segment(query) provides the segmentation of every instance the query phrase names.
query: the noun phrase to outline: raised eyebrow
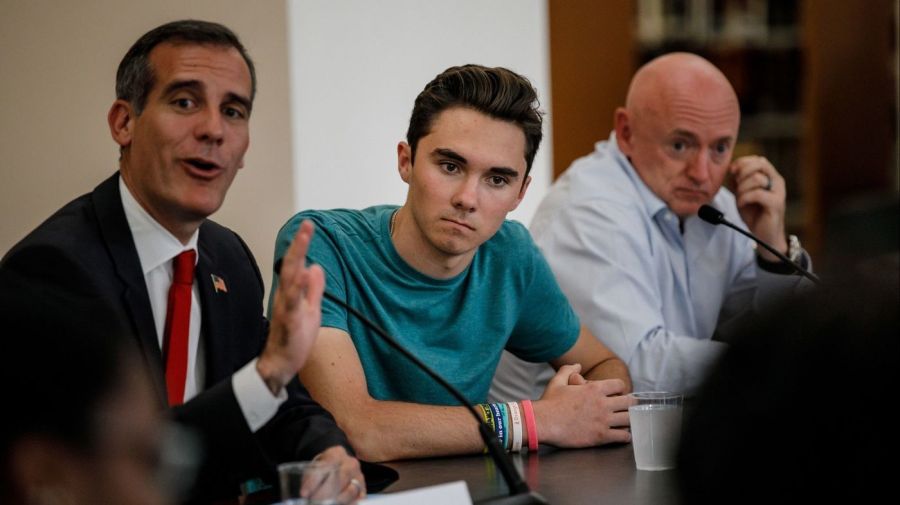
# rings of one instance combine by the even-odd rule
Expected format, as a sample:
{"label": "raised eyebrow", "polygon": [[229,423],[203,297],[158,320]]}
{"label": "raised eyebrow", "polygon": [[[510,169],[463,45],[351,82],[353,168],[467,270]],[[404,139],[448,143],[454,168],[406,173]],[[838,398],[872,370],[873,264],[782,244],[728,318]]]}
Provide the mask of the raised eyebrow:
{"label": "raised eyebrow", "polygon": [[456,152],[451,149],[447,148],[435,148],[432,152],[432,156],[441,156],[445,157],[450,158],[464,165],[468,163],[465,157]]}

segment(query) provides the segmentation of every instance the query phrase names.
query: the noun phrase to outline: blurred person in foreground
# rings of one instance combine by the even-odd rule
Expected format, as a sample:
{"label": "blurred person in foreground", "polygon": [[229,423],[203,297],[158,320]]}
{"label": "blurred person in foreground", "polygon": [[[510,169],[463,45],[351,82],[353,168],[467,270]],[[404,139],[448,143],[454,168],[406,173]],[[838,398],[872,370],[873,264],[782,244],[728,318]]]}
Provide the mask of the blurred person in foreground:
{"label": "blurred person in foreground", "polygon": [[[0,371],[0,380],[4,385],[4,414],[0,423],[0,503],[12,505],[99,505],[108,504],[163,505],[170,502],[159,482],[163,425],[148,379],[127,336],[126,326],[111,309],[96,299],[33,287],[28,279],[3,271],[0,275],[0,355],[5,359]],[[93,323],[96,319],[106,321],[106,328],[100,331]]]}
{"label": "blurred person in foreground", "polygon": [[788,303],[743,329],[714,368],[686,417],[678,466],[679,480],[684,504],[741,503],[878,503],[889,499],[898,442],[894,404],[900,323],[900,280],[897,258],[879,266],[877,277],[855,271],[865,279],[835,283]]}

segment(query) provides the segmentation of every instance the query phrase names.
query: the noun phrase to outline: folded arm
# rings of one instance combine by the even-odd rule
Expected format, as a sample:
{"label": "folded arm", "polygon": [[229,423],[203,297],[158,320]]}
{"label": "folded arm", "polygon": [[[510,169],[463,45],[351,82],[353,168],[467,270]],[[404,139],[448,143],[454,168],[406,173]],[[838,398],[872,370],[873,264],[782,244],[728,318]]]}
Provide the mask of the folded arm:
{"label": "folded arm", "polygon": [[[445,455],[478,453],[483,447],[475,421],[465,407],[434,406],[405,402],[376,400],[368,394],[365,376],[357,353],[350,337],[345,331],[324,327],[300,376],[314,398],[331,411],[362,459],[377,461]],[[626,430],[617,429],[628,425],[627,413],[628,397],[618,396],[631,390],[625,365],[586,331],[572,349],[557,361],[560,371],[545,396],[534,404],[539,441],[563,447],[583,447],[630,439]],[[584,362],[588,381],[575,379],[582,366],[561,365],[575,359]]]}
{"label": "folded arm", "polygon": [[551,361],[551,365],[558,371],[563,366],[569,364],[580,364],[582,368],[581,376],[588,380],[596,380],[617,379],[622,381],[627,393],[633,389],[628,369],[624,362],[614,353],[594,336],[586,326],[581,326],[579,335],[577,340],[570,350],[555,360]]}
{"label": "folded arm", "polygon": [[[667,299],[662,286],[679,281],[672,276],[663,256],[665,246],[654,236],[653,223],[642,220],[640,212],[625,205],[591,201],[568,210],[553,227],[538,235],[537,242],[546,256],[561,287],[586,327],[627,363],[636,390],[662,389],[685,392],[695,389],[702,381],[708,365],[716,360],[726,345],[709,339],[714,330],[723,291],[712,284],[706,285],[696,296],[706,298],[702,306],[709,314],[695,312],[690,300]],[[749,277],[740,288],[751,297],[755,286]],[[710,329],[697,329],[698,321],[709,322]],[[710,282],[726,283],[729,279],[721,278]]]}

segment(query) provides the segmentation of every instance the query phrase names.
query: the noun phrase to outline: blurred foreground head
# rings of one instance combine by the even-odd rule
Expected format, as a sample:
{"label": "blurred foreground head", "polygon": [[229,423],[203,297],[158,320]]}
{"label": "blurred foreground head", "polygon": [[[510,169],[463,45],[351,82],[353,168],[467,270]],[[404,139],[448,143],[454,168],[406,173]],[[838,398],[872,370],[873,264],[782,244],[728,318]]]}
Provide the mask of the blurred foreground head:
{"label": "blurred foreground head", "polygon": [[[11,269],[1,269],[0,274],[0,356],[4,357],[0,371],[0,384],[4,384],[4,412],[0,434],[0,504],[164,504],[157,483],[161,427],[157,405],[123,324],[100,300],[31,287],[27,280]],[[107,331],[96,333],[97,321],[108,321]]]}
{"label": "blurred foreground head", "polygon": [[679,465],[683,504],[796,502],[861,503],[876,502],[865,498],[881,496],[888,484],[889,461],[896,460],[897,429],[893,412],[900,327],[897,262],[880,271],[878,277],[860,276],[849,282],[831,284],[794,301],[753,324],[736,340],[711,374],[686,423]]}

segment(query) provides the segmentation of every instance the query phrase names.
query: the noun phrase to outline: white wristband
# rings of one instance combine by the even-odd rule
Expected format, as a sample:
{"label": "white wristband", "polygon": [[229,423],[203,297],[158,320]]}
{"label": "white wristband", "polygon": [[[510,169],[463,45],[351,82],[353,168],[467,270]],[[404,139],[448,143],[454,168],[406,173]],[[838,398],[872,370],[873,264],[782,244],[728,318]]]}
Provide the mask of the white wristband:
{"label": "white wristband", "polygon": [[520,452],[522,448],[523,428],[522,423],[522,419],[518,404],[517,402],[508,402],[507,405],[510,415],[511,421],[512,446],[510,451],[514,452]]}

